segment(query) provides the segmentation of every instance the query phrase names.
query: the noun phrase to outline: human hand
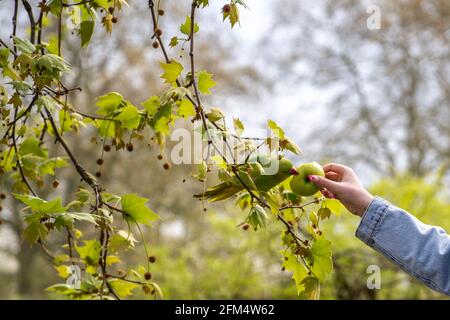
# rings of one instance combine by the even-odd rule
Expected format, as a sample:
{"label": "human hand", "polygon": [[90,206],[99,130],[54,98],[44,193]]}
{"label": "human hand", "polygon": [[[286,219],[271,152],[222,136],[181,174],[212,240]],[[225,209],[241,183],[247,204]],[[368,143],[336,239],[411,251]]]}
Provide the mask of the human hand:
{"label": "human hand", "polygon": [[358,178],[352,169],[343,165],[331,163],[323,166],[325,173],[325,177],[315,176],[309,176],[308,179],[321,189],[321,193],[328,198],[334,198],[340,201],[349,211],[358,216],[362,216],[374,197],[362,186]]}

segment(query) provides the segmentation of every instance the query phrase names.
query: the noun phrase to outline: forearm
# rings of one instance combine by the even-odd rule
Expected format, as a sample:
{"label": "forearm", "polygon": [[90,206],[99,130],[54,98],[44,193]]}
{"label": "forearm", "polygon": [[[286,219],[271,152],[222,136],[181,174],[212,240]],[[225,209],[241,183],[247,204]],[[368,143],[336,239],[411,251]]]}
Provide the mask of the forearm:
{"label": "forearm", "polygon": [[368,245],[378,251],[398,265],[404,270],[417,278],[433,289],[446,294],[450,296],[450,236],[441,228],[426,225],[405,211],[393,206],[380,198],[375,198],[367,209],[356,232],[356,236]]}

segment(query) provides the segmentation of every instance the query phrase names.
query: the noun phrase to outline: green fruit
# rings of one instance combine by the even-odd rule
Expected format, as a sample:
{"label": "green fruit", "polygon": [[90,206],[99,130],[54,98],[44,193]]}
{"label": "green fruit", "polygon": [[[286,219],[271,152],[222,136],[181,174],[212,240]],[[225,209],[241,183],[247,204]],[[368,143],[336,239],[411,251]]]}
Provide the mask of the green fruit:
{"label": "green fruit", "polygon": [[297,168],[298,174],[291,179],[290,186],[292,191],[297,194],[301,196],[310,196],[314,194],[319,191],[319,188],[314,184],[308,180],[308,176],[315,175],[325,177],[325,174],[321,166],[315,162],[310,163],[306,163],[301,165]]}

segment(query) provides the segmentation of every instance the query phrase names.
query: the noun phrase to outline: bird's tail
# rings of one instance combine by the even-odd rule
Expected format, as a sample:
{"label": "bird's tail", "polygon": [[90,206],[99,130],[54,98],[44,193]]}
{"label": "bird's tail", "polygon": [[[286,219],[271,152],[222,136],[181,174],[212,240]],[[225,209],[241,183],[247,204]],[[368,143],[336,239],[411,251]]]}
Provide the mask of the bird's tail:
{"label": "bird's tail", "polygon": [[208,188],[205,192],[198,194],[194,195],[195,198],[201,198],[209,200],[209,202],[214,202],[228,199],[243,189],[243,187],[241,186],[231,185],[227,183],[222,183],[215,186]]}

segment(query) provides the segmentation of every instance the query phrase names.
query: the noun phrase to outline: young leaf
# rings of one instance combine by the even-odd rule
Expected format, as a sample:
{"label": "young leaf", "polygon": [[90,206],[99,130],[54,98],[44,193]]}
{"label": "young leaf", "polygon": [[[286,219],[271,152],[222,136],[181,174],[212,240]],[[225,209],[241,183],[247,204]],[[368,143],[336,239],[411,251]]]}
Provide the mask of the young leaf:
{"label": "young leaf", "polygon": [[27,39],[24,39],[14,36],[13,39],[15,46],[23,53],[30,54],[36,51],[36,47]]}
{"label": "young leaf", "polygon": [[45,237],[48,233],[48,229],[42,224],[38,222],[33,222],[29,224],[26,227],[23,232],[22,237],[31,244],[37,243],[36,242],[40,239],[44,239]]}
{"label": "young leaf", "polygon": [[312,273],[321,281],[324,281],[327,275],[331,272],[333,267],[332,260],[332,247],[331,242],[323,237],[325,236],[321,236],[316,239],[311,248],[311,252],[313,259]]}
{"label": "young leaf", "polygon": [[173,60],[169,63],[160,62],[160,65],[164,72],[161,76],[161,78],[165,80],[165,83],[171,84],[175,83],[177,79],[180,75],[183,70],[183,66],[179,63]]}
{"label": "young leaf", "polygon": [[234,118],[233,121],[235,131],[237,136],[241,136],[244,130],[244,126],[242,122],[239,118]]}
{"label": "young leaf", "polygon": [[109,114],[117,109],[122,101],[123,97],[122,95],[116,92],[111,92],[107,94],[99,97],[98,97],[96,101],[96,105],[100,108],[97,112],[97,114],[105,116]]}
{"label": "young leaf", "polygon": [[278,125],[275,121],[271,120],[268,120],[268,126],[271,130],[275,136],[281,139],[285,139],[285,135],[284,130],[280,127]]}
{"label": "young leaf", "polygon": [[205,161],[203,161],[198,165],[197,170],[197,174],[192,175],[200,181],[204,181],[206,179],[208,167]]}
{"label": "young leaf", "polygon": [[216,85],[216,82],[212,80],[212,78],[213,74],[211,74],[205,71],[200,71],[198,74],[198,87],[201,93],[206,94],[211,94],[211,93],[210,89]]}
{"label": "young leaf", "polygon": [[229,12],[225,11],[223,11],[223,21],[226,21],[224,20],[229,19],[232,29],[236,23],[239,23],[239,10],[236,4],[232,2],[231,7],[231,8]]}
{"label": "young leaf", "polygon": [[220,120],[224,117],[224,114],[221,109],[217,108],[211,108],[209,112],[206,113],[207,118],[212,122],[216,122]]}
{"label": "young leaf", "polygon": [[194,105],[187,99],[183,99],[180,104],[178,108],[177,114],[181,117],[185,118],[189,118],[190,117],[195,116],[196,113]]}
{"label": "young leaf", "polygon": [[202,5],[203,8],[209,5],[209,0],[199,0],[196,2],[200,5],[198,6]]}
{"label": "young leaf", "polygon": [[100,258],[101,246],[100,242],[97,240],[85,240],[84,242],[84,246],[76,246],[75,248],[79,255],[81,259],[85,261],[87,263],[86,264],[94,266],[98,264],[99,258]]}
{"label": "young leaf", "polygon": [[259,228],[261,228],[265,229],[266,227],[266,221],[268,217],[264,209],[259,205],[255,205],[251,210],[247,219],[248,223],[256,230]]}
{"label": "young leaf", "polygon": [[[190,36],[191,30],[191,18],[188,16],[186,16],[186,20],[185,21],[180,27],[180,31],[184,34]],[[199,27],[197,23],[195,23],[194,28],[194,33],[198,32],[199,31]]]}
{"label": "young leaf", "polygon": [[119,120],[124,128],[131,129],[129,130],[136,129],[139,125],[140,121],[140,117],[138,109],[133,105],[127,102],[127,106],[122,109],[120,113],[115,119]]}
{"label": "young leaf", "polygon": [[121,197],[121,207],[125,214],[125,218],[131,218],[132,221],[137,223],[148,224],[148,226],[152,222],[159,219],[159,216],[150,209],[145,205],[149,199],[138,196],[134,194],[128,194]]}
{"label": "young leaf", "polygon": [[303,280],[308,276],[308,272],[304,265],[298,261],[297,257],[293,254],[291,252],[287,251],[284,257],[283,267],[284,267],[286,271],[289,271],[293,273],[292,278],[295,282],[297,290],[298,295],[299,295],[304,291],[304,287]]}
{"label": "young leaf", "polygon": [[331,211],[330,209],[326,207],[323,207],[319,209],[318,214],[319,218],[322,220],[324,220],[330,217],[331,213]]}
{"label": "young leaf", "polygon": [[78,31],[79,36],[80,34],[81,42],[81,46],[83,47],[88,44],[92,36],[94,29],[94,25],[95,25],[94,21],[88,20],[86,20],[81,22],[80,27]]}
{"label": "young leaf", "polygon": [[145,101],[140,104],[146,109],[148,115],[151,116],[155,115],[159,110],[161,106],[161,104],[159,96],[152,96]]}
{"label": "young leaf", "polygon": [[110,279],[112,280],[108,280],[108,283],[119,297],[124,298],[131,295],[132,294],[134,289],[135,289],[140,286],[139,285],[134,283],[118,279]]}
{"label": "young leaf", "polygon": [[298,155],[302,152],[301,151],[297,144],[290,139],[289,138],[285,138],[285,139],[280,141],[280,148],[288,150]]}
{"label": "young leaf", "polygon": [[173,48],[174,47],[178,45],[178,38],[176,37],[172,37],[170,41],[169,46]]}
{"label": "young leaf", "polygon": [[226,168],[227,170],[227,163],[223,158],[223,157],[219,155],[215,155],[211,157],[211,160],[220,168],[225,170]]}
{"label": "young leaf", "polygon": [[61,198],[59,197],[51,201],[47,201],[30,195],[26,195],[14,194],[15,198],[28,206],[34,212],[41,214],[47,214],[67,212],[67,208],[62,206],[61,202]]}

